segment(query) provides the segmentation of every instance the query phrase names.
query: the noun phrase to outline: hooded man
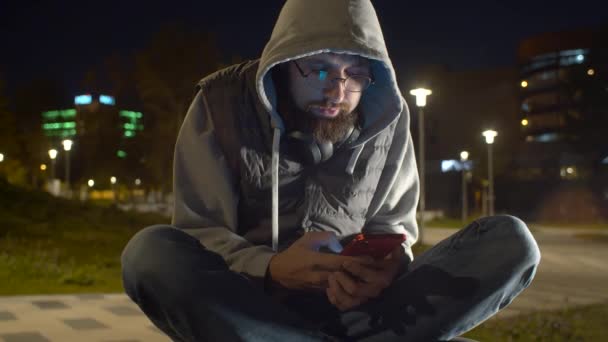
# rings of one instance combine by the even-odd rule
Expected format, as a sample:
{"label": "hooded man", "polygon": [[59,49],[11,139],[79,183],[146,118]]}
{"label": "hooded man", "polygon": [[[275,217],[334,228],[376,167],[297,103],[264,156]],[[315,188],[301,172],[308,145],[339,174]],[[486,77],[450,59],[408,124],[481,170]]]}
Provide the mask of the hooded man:
{"label": "hooded man", "polygon": [[[260,59],[225,68],[202,79],[177,139],[174,161],[174,212],[171,226],[151,226],[134,235],[122,254],[123,281],[127,294],[135,301],[154,324],[176,341],[301,341],[330,339],[421,340],[449,339],[469,330],[504,307],[532,281],[541,254],[525,223],[509,215],[479,219],[414,260],[411,248],[418,236],[415,213],[418,199],[418,180],[407,105],[400,92],[375,11],[369,0],[287,0]],[[340,255],[342,244],[357,234],[394,233],[405,235],[405,241],[383,259]]]}

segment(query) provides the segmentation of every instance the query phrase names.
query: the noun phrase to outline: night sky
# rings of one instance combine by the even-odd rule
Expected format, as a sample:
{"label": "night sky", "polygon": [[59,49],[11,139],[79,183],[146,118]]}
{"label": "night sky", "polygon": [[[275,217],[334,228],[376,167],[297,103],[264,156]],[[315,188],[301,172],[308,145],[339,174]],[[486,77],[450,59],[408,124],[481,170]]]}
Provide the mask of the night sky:
{"label": "night sky", "polygon": [[[259,56],[269,36],[283,1],[262,0],[258,1],[119,1],[90,2],[84,1],[11,1],[1,0],[0,5],[0,47],[0,76],[8,81],[9,90],[36,77],[45,77],[59,80],[71,92],[79,92],[78,86],[86,70],[100,63],[111,53],[128,54],[145,45],[150,36],[166,23],[181,23],[188,27],[214,32],[226,60],[235,55],[252,60]],[[404,78],[419,65],[430,63],[444,64],[455,69],[485,68],[514,65],[517,46],[521,39],[538,33],[608,25],[608,12],[600,0],[552,1],[499,1],[495,0],[453,1],[405,1],[374,0],[375,5],[398,77]]]}

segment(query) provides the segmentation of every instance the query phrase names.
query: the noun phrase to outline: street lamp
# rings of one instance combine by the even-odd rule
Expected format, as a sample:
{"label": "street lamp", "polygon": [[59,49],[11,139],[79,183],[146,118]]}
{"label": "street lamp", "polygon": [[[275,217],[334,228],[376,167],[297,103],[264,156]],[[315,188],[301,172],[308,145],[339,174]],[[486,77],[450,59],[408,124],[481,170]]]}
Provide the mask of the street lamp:
{"label": "street lamp", "polygon": [[420,88],[410,90],[410,94],[416,97],[416,104],[419,109],[418,119],[419,127],[419,166],[420,188],[420,193],[419,210],[420,214],[419,233],[420,242],[423,243],[423,238],[425,203],[425,161],[424,138],[424,120],[423,109],[426,104],[426,97],[432,94],[431,90]]}
{"label": "street lamp", "polygon": [[4,160],[4,154],[0,153],[0,162],[3,162]]}
{"label": "street lamp", "polygon": [[494,200],[495,202],[494,193],[493,167],[492,146],[494,142],[494,138],[497,136],[497,132],[493,130],[485,130],[482,134],[485,138],[486,142],[488,146],[488,185],[489,183],[488,192],[488,216],[494,216]]}
{"label": "street lamp", "polygon": [[462,222],[465,223],[468,215],[467,186],[467,175],[466,162],[469,156],[469,151],[462,151],[460,154],[460,158],[462,166]]}
{"label": "street lamp", "polygon": [[67,139],[62,141],[62,144],[64,149],[66,153],[65,174],[65,180],[69,193],[70,187],[70,153],[69,153],[71,149],[73,144],[72,140]]}
{"label": "street lamp", "polygon": [[117,183],[117,178],[113,176],[110,179],[112,190],[114,203],[115,202],[117,201],[117,197],[115,187],[116,181]]}
{"label": "street lamp", "polygon": [[51,160],[51,179],[54,180],[56,176],[55,175],[55,169],[56,159],[58,152],[56,149],[50,149],[48,152],[49,156]]}

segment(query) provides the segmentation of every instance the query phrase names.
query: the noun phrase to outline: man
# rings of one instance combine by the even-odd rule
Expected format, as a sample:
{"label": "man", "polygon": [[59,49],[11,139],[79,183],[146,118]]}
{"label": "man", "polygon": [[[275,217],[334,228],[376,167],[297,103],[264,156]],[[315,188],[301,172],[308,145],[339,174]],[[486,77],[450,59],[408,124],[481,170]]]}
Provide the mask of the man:
{"label": "man", "polygon": [[[502,309],[532,281],[540,256],[536,243],[523,222],[507,215],[480,219],[415,259],[410,248],[418,237],[415,215],[418,196],[418,179],[409,124],[409,112],[399,90],[374,9],[368,0],[288,0],[284,5],[270,39],[260,59],[224,69],[202,79],[175,146],[174,175],[175,206],[172,226],[150,226],[134,236],[123,252],[123,281],[127,293],[156,325],[175,341],[302,341],[330,339],[424,341],[452,338],[467,331]],[[359,233],[403,233],[407,240],[384,259],[339,255],[343,242]]]}

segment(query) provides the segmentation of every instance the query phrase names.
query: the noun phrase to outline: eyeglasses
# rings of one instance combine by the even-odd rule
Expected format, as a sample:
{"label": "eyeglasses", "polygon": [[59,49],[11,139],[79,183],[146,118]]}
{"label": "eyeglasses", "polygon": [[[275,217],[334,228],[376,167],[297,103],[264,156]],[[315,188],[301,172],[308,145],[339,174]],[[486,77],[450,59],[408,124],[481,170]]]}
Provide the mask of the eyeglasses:
{"label": "eyeglasses", "polygon": [[370,85],[374,83],[373,79],[371,77],[363,75],[352,75],[345,78],[328,78],[329,73],[325,70],[316,70],[314,69],[308,73],[304,73],[304,72],[296,61],[293,61],[301,75],[311,87],[319,89],[326,89],[332,86],[333,82],[337,80],[344,84],[345,90],[351,92],[362,92],[367,89]]}

